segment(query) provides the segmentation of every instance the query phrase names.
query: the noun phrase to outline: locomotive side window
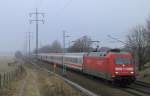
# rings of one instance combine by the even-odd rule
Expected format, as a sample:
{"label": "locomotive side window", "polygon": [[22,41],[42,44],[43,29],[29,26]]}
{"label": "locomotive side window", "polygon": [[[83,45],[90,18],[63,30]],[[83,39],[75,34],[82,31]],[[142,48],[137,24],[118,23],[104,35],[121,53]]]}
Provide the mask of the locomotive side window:
{"label": "locomotive side window", "polygon": [[116,58],[115,61],[116,64],[131,64],[131,60],[127,58]]}

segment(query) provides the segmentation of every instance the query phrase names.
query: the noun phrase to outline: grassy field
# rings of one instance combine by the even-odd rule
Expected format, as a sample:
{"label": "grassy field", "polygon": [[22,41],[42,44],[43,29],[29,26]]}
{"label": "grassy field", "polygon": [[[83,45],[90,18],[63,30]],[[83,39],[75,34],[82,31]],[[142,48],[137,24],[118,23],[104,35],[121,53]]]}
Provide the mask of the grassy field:
{"label": "grassy field", "polygon": [[16,68],[17,67],[13,64],[11,64],[15,61],[14,57],[10,56],[0,56],[0,73],[12,71],[15,67]]}
{"label": "grassy field", "polygon": [[[32,65],[27,63],[24,63],[23,68],[24,66],[25,71],[20,75],[12,82],[10,83],[9,87],[6,87],[2,89],[4,90],[0,90],[0,96],[83,96],[80,92],[76,90],[69,85],[60,78],[58,77],[54,74],[49,74],[47,71],[39,69]],[[4,71],[10,70],[8,69],[12,69],[8,67],[10,66],[3,65],[4,68],[7,69]],[[9,58],[9,60],[7,59],[3,60],[1,62],[4,60],[4,62],[3,63],[7,64],[7,60],[9,61],[10,60],[11,61],[13,60]]]}

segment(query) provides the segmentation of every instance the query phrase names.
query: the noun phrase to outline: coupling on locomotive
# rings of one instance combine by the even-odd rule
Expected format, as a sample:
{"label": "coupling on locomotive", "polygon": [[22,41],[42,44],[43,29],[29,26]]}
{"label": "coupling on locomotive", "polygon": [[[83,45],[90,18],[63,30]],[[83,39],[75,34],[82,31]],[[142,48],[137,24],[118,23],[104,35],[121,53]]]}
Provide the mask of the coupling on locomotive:
{"label": "coupling on locomotive", "polygon": [[133,57],[132,57],[131,53],[118,50],[108,50],[110,51],[102,52],[96,52],[78,53],[64,53],[66,54],[60,53],[42,53],[38,54],[38,59],[49,62],[54,63],[60,66],[62,66],[62,59],[64,59],[63,61],[65,66],[68,68],[72,69],[77,70],[86,74],[90,74],[89,75],[104,79],[105,80],[111,81],[111,82],[123,85],[129,85],[135,81],[135,65],[133,61]]}

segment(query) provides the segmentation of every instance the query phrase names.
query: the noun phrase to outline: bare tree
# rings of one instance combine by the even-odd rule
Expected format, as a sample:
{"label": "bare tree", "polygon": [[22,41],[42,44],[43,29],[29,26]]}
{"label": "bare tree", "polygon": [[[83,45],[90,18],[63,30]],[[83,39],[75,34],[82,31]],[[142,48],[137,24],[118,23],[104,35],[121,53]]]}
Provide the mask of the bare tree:
{"label": "bare tree", "polygon": [[59,41],[55,40],[52,44],[50,48],[51,52],[61,52],[62,50],[62,49],[61,45]]}
{"label": "bare tree", "polygon": [[39,49],[39,53],[46,53],[57,52],[61,52],[62,50],[61,44],[56,40],[50,45],[46,45],[42,47]]}
{"label": "bare tree", "polygon": [[147,20],[146,27],[146,37],[145,37],[147,44],[147,59],[149,60],[150,63],[150,57],[149,59],[150,55],[149,53],[148,55],[149,52],[150,53],[150,16]]}
{"label": "bare tree", "polygon": [[23,54],[19,51],[16,51],[15,53],[15,57],[20,59],[23,58]]}
{"label": "bare tree", "polygon": [[91,38],[87,36],[84,36],[76,40],[72,46],[68,48],[68,51],[71,52],[87,52],[91,50],[92,48],[91,44],[92,46]]}
{"label": "bare tree", "polygon": [[148,42],[150,46],[150,16],[148,20],[147,18],[146,30],[146,34],[147,44]]}
{"label": "bare tree", "polygon": [[50,50],[51,46],[49,45],[44,45],[46,46],[41,46],[43,47],[39,48],[39,53],[50,53],[52,51]]}
{"label": "bare tree", "polygon": [[149,33],[150,31],[150,16],[147,20],[147,29]]}
{"label": "bare tree", "polygon": [[147,61],[147,48],[148,44],[146,38],[146,28],[144,26],[138,25],[140,26],[136,26],[133,30],[127,37],[127,48],[129,48],[133,54],[134,57],[138,64],[138,69],[141,70],[144,68],[144,65]]}

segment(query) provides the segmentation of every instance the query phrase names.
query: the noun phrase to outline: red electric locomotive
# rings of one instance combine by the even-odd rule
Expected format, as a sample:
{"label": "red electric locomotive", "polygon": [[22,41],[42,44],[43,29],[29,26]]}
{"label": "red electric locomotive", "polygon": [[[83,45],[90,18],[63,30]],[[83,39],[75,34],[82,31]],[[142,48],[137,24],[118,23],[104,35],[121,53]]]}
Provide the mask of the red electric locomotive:
{"label": "red electric locomotive", "polygon": [[93,52],[88,54],[84,56],[83,72],[99,77],[103,78],[107,80],[112,81],[118,84],[123,85],[128,85],[134,82],[135,80],[135,66],[133,62],[133,59],[130,53],[126,52],[122,52],[119,50],[111,50],[107,52]]}

